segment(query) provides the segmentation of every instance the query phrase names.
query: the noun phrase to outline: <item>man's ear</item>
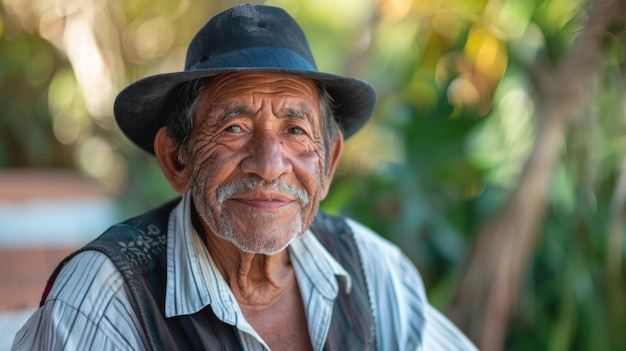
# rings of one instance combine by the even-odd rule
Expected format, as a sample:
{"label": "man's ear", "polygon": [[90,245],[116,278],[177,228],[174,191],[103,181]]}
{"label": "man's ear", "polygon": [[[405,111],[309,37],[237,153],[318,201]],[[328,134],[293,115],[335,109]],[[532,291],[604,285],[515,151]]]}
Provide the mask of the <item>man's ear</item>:
{"label": "man's ear", "polygon": [[181,194],[185,193],[189,187],[189,170],[187,166],[178,159],[178,151],[176,142],[174,138],[168,135],[166,127],[162,127],[157,131],[154,141],[154,149],[156,158],[165,176],[175,191]]}
{"label": "man's ear", "polygon": [[322,199],[325,198],[328,193],[337,165],[342,154],[344,141],[342,132],[338,132],[338,136],[337,139],[331,147],[328,154],[329,159],[328,166],[325,176],[323,188]]}

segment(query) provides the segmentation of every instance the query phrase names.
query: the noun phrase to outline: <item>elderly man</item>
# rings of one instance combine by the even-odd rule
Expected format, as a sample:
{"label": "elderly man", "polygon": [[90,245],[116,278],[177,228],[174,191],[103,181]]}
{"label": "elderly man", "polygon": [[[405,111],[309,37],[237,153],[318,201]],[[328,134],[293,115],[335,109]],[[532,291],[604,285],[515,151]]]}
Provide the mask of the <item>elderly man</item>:
{"label": "elderly man", "polygon": [[319,201],[327,194],[344,142],[367,121],[375,105],[375,92],[368,83],[352,78],[318,72],[304,34],[295,21],[280,8],[256,5],[239,5],[216,15],[199,31],[189,46],[185,71],[154,76],[137,81],[120,93],[115,104],[116,121],[129,138],[146,151],[153,153],[172,187],[183,197],[114,227],[62,262],[52,276],[40,307],[16,336],[13,349],[230,350],[360,350],[475,349],[455,327],[428,304],[418,272],[399,250],[356,222],[318,212]]}

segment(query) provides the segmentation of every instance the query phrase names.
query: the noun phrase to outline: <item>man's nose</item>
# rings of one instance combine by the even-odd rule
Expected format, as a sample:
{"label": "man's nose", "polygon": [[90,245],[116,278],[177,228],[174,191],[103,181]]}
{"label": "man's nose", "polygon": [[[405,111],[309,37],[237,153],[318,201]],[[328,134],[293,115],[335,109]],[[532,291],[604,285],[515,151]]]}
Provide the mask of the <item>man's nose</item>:
{"label": "man's nose", "polygon": [[279,136],[275,132],[261,131],[257,131],[253,138],[253,147],[249,156],[242,161],[241,167],[243,172],[248,173],[253,173],[267,180],[273,180],[278,178],[282,175],[291,171],[292,168],[290,163],[285,156],[285,151]]}

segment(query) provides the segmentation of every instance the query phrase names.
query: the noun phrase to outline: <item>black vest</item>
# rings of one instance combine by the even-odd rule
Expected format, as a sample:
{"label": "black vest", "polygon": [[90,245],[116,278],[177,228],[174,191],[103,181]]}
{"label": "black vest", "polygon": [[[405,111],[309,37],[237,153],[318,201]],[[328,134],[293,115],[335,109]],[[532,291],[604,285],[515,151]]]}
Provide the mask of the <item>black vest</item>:
{"label": "black vest", "polygon": [[[106,254],[116,266],[124,278],[134,311],[137,315],[152,350],[203,350],[204,348],[189,316],[179,316],[165,319],[166,256],[167,228],[170,213],[179,200],[175,200],[142,215],[113,226],[92,242],[69,256],[60,263],[51,276],[40,304],[44,303],[49,291],[62,267],[75,255],[86,250],[95,250]],[[345,221],[337,217],[318,212],[310,228],[322,244],[350,275],[352,280],[352,289],[347,295],[342,288],[334,304],[330,328],[324,350],[372,350],[376,348],[373,315],[360,257],[356,247],[352,232]],[[206,333],[205,338],[214,341],[211,350],[243,350],[236,328],[219,320],[213,313],[211,307],[207,306],[195,315],[196,321],[200,320],[205,327]]]}

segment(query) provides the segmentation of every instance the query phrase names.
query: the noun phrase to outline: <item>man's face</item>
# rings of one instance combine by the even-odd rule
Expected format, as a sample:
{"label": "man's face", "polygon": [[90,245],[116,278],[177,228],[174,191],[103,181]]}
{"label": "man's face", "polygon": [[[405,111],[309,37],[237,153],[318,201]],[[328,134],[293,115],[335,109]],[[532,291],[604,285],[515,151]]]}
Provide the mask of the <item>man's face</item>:
{"label": "man's face", "polygon": [[184,163],[189,167],[191,195],[200,217],[212,233],[229,241],[243,251],[265,254],[274,254],[287,246],[292,239],[302,234],[309,226],[330,180],[324,169],[324,145],[317,87],[311,80],[289,75],[266,73],[245,72],[225,75],[211,80],[204,91],[194,119],[194,127],[184,150],[188,156]]}

